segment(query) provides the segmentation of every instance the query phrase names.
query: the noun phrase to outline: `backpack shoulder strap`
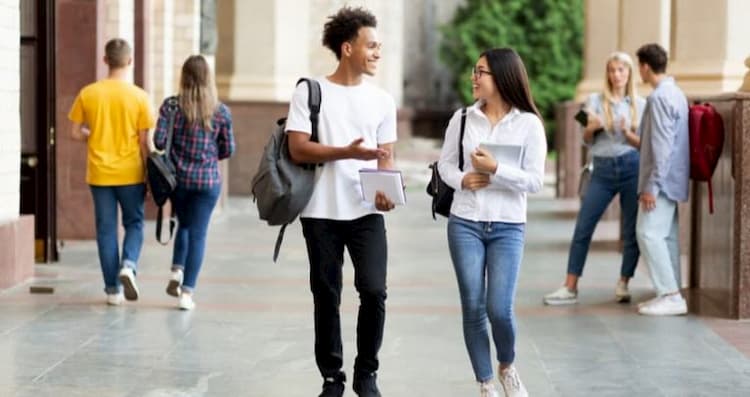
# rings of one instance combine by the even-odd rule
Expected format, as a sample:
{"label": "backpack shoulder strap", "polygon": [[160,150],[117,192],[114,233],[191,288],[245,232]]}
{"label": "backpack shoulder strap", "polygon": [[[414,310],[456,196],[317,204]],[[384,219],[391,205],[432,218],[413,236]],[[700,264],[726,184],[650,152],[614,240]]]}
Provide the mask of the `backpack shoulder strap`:
{"label": "backpack shoulder strap", "polygon": [[460,132],[458,148],[459,149],[458,153],[459,159],[458,158],[459,170],[463,171],[464,162],[463,149],[463,142],[465,130],[465,124],[467,112],[467,107],[462,108],[460,126]]}
{"label": "backpack shoulder strap", "polygon": [[176,217],[174,205],[172,203],[171,207],[169,223],[169,235],[167,241],[162,241],[161,237],[163,218],[163,206],[158,206],[156,222],[156,240],[162,245],[166,246],[171,240],[173,236],[174,230],[177,222]]}
{"label": "backpack shoulder strap", "polygon": [[165,99],[163,104],[167,106],[167,112],[169,117],[168,122],[166,133],[167,133],[167,141],[165,149],[165,153],[169,154],[171,149],[175,119],[175,116],[179,107],[179,102],[177,96],[170,96]]}
{"label": "backpack shoulder strap", "polygon": [[297,83],[297,85],[303,82],[307,83],[309,92],[308,99],[308,107],[310,111],[310,118],[312,131],[311,134],[311,141],[318,142],[318,122],[321,104],[321,91],[319,83],[316,80],[307,78],[300,78]]}

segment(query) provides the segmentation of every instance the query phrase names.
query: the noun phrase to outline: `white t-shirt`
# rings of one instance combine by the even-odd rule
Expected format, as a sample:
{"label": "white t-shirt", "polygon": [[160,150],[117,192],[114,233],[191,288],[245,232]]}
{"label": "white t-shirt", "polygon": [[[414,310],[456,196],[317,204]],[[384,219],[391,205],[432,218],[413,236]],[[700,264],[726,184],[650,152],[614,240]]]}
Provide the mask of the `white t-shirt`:
{"label": "white t-shirt", "polygon": [[[396,126],[396,107],[393,98],[383,90],[370,83],[364,81],[356,86],[345,86],[333,83],[324,77],[316,79],[321,86],[321,107],[318,125],[318,137],[321,144],[332,146],[346,146],[356,139],[364,138],[363,147],[376,148],[380,144],[394,143],[397,139]],[[302,212],[300,217],[342,220],[353,220],[369,214],[378,213],[373,204],[364,201],[358,171],[363,168],[377,168],[377,160],[366,161],[350,159],[327,162],[316,170],[316,184],[311,200]],[[311,134],[310,112],[308,106],[308,85],[303,83],[298,85],[291,100],[286,125],[286,131],[294,131]]]}

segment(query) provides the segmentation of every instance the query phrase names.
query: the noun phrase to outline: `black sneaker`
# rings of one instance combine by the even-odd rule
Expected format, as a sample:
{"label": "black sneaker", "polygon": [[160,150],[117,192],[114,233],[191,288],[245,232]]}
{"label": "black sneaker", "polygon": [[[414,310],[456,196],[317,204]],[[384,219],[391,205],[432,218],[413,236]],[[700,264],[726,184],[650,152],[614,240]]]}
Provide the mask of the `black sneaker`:
{"label": "black sneaker", "polygon": [[380,392],[377,386],[377,375],[373,372],[374,373],[355,374],[353,385],[353,389],[358,396],[363,397],[382,397]]}
{"label": "black sneaker", "polygon": [[339,376],[324,378],[324,382],[322,386],[322,393],[317,397],[341,397],[344,395],[345,387],[344,383],[345,381],[345,376],[342,372]]}

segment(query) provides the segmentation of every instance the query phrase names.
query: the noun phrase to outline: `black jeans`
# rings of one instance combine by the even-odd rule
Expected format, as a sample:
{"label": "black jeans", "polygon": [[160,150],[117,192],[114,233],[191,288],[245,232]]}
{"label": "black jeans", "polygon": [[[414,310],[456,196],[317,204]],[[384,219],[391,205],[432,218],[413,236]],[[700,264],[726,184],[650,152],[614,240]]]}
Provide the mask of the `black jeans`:
{"label": "black jeans", "polygon": [[310,285],[314,300],[315,344],[316,362],[323,378],[336,377],[341,373],[343,360],[339,306],[341,298],[343,254],[345,246],[348,251],[354,268],[355,286],[359,294],[360,302],[357,326],[357,355],[354,366],[355,375],[377,372],[379,364],[377,356],[382,343],[385,315],[387,252],[386,234],[383,216],[379,214],[371,214],[351,221],[305,218],[301,219],[310,265]]}

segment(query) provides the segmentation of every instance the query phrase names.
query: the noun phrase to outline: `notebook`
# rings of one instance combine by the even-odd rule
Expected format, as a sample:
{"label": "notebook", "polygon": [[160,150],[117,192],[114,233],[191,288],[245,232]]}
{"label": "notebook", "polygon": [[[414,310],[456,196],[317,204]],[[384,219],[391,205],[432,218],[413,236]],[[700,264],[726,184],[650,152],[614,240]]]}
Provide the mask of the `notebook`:
{"label": "notebook", "polygon": [[382,191],[395,205],[402,205],[406,204],[406,196],[404,190],[404,185],[401,171],[395,170],[361,169],[359,172],[363,198],[367,202],[375,203],[376,191]]}
{"label": "notebook", "polygon": [[510,166],[521,168],[523,160],[524,150],[524,146],[518,145],[512,145],[492,143],[482,143],[478,146],[483,149],[489,151],[495,159],[499,165]]}

